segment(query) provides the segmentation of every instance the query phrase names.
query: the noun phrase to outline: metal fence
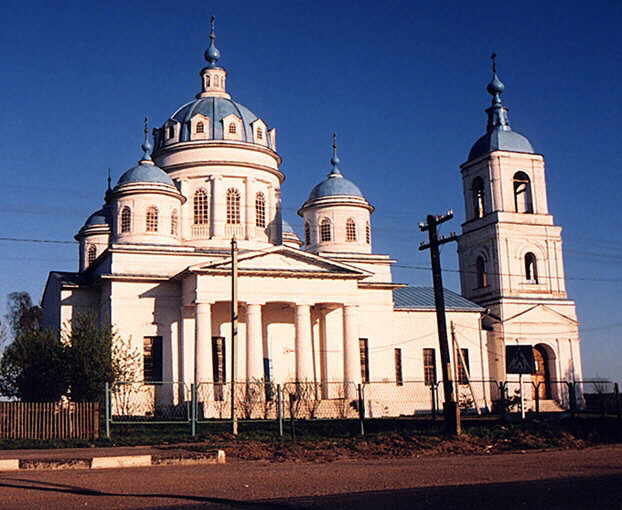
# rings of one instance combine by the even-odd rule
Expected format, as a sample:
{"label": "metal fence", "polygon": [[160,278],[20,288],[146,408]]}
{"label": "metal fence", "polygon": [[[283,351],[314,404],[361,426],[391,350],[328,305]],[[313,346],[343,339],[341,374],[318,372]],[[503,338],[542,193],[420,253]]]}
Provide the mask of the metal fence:
{"label": "metal fence", "polygon": [[[428,383],[420,381],[354,383],[348,382],[289,382],[282,384],[261,381],[226,383],[203,382],[194,385],[177,382],[119,382],[106,387],[105,429],[109,437],[111,425],[122,424],[187,424],[192,433],[196,435],[197,425],[231,421],[233,416],[240,422],[263,421],[275,421],[282,435],[284,421],[357,420],[363,432],[365,420],[389,418],[435,418],[442,415],[444,398],[443,382]],[[622,414],[622,403],[617,384],[606,381],[551,381],[535,384],[530,381],[520,385],[517,381],[469,380],[454,384],[454,397],[463,416],[503,416],[519,412],[522,404],[526,413],[537,414],[566,412],[573,415],[579,413]]]}
{"label": "metal fence", "polygon": [[0,402],[0,439],[83,439],[92,440],[100,437],[100,402],[22,402],[12,401],[10,402]]}

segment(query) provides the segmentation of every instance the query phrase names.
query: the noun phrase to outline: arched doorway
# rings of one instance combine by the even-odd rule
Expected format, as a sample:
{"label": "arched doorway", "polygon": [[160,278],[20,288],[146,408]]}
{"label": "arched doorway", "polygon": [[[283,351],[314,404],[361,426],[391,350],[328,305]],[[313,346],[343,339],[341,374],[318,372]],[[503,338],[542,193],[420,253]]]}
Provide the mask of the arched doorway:
{"label": "arched doorway", "polygon": [[535,364],[535,372],[532,377],[533,387],[533,398],[536,399],[536,391],[538,399],[542,400],[551,399],[551,385],[549,356],[545,347],[539,344],[533,347],[533,351]]}

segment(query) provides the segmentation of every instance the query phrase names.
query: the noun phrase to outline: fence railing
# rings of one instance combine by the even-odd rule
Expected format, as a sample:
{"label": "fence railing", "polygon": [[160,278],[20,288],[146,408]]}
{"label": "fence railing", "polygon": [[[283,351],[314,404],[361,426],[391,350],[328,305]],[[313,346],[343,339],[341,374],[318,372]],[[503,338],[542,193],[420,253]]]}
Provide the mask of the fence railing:
{"label": "fence railing", "polygon": [[18,402],[12,401],[10,402],[0,402],[0,439],[83,439],[90,440],[99,438],[101,419],[99,402]]}
{"label": "fence railing", "polygon": [[[364,421],[371,419],[428,416],[432,418],[442,415],[444,391],[442,382],[415,381],[354,383],[348,382],[289,382],[282,384],[260,381],[233,383],[206,382],[188,384],[177,382],[119,382],[106,387],[106,407],[105,416],[106,434],[110,436],[110,426],[116,424],[188,424],[194,436],[198,424],[232,421],[232,409],[237,421],[277,421],[282,435],[284,420],[359,420],[364,431]],[[572,414],[583,412],[615,413],[622,418],[622,403],[617,384],[601,381],[548,381],[544,383],[525,382],[522,387],[516,381],[471,380],[454,383],[454,397],[463,416],[505,415],[518,412],[522,403],[527,413],[568,412]]]}

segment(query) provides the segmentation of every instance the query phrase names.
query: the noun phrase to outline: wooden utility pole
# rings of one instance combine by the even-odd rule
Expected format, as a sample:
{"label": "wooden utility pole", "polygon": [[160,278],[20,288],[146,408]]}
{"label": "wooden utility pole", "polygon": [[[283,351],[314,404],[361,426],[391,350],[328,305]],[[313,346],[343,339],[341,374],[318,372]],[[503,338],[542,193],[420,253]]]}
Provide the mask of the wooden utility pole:
{"label": "wooden utility pole", "polygon": [[238,426],[235,405],[235,380],[237,372],[237,365],[236,352],[238,328],[238,290],[237,286],[238,282],[238,255],[237,242],[234,235],[231,241],[231,262],[232,266],[231,281],[231,405],[232,435],[238,435]]}
{"label": "wooden utility pole", "polygon": [[443,405],[445,428],[450,435],[459,435],[461,431],[460,416],[458,407],[454,397],[454,391],[452,378],[451,361],[447,333],[445,308],[440,260],[439,245],[458,240],[456,234],[452,233],[449,237],[438,236],[437,226],[453,218],[453,212],[449,211],[444,215],[437,216],[427,215],[427,223],[419,223],[420,231],[427,231],[429,235],[429,241],[420,243],[419,250],[430,249],[435,303],[441,360],[444,395],[444,401]]}

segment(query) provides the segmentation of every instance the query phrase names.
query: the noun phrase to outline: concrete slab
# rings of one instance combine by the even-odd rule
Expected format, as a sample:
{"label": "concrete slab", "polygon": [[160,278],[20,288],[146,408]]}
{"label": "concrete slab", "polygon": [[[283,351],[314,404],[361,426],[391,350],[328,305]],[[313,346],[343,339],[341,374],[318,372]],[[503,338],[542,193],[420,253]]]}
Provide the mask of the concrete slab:
{"label": "concrete slab", "polygon": [[19,470],[19,459],[1,459],[0,462],[0,471],[12,471]]}
{"label": "concrete slab", "polygon": [[117,468],[134,467],[151,466],[152,462],[152,455],[135,455],[133,456],[119,456],[93,457],[91,464],[91,469]]}

